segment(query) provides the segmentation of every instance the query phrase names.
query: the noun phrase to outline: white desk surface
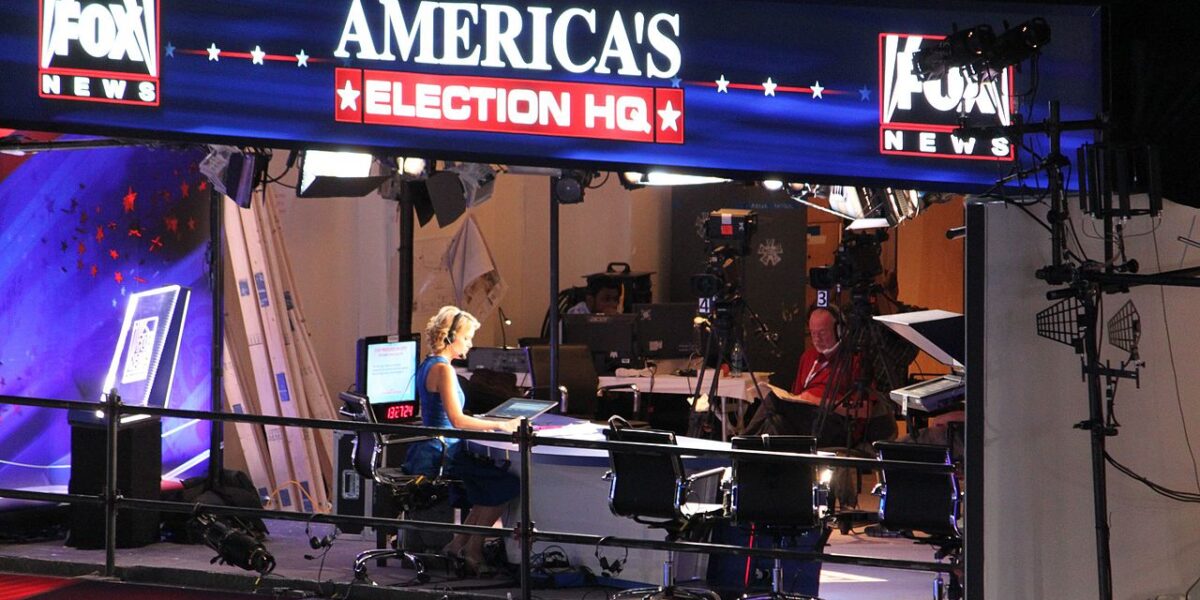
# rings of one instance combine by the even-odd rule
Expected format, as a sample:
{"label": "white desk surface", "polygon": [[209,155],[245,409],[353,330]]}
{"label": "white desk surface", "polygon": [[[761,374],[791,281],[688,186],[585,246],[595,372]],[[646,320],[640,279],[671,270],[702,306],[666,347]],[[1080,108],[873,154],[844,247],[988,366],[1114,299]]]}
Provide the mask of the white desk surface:
{"label": "white desk surface", "polygon": [[[652,376],[599,376],[598,382],[600,386],[636,384],[642,393],[659,393],[685,395],[693,395],[698,379],[693,376],[684,376],[663,374]],[[754,381],[747,372],[737,376],[720,376],[716,396],[753,402],[757,397],[754,387]],[[700,387],[701,394],[708,394],[711,386],[713,370],[707,369]],[[525,373],[517,373],[517,387],[529,387],[529,375]],[[767,382],[769,373],[756,373],[758,383]],[[471,371],[459,368],[456,373],[470,379]]]}
{"label": "white desk surface", "polygon": [[[585,466],[608,465],[608,451],[601,449],[568,447],[544,445],[534,445],[532,453],[534,462]],[[538,428],[535,433],[538,437],[557,438],[567,438],[594,441],[605,441],[603,430],[607,426],[586,421],[558,424],[541,425],[538,421],[549,418],[554,422],[565,418],[554,415],[545,415],[534,422]],[[470,440],[470,444],[476,451],[485,452],[493,458],[508,460],[518,464],[520,458],[518,445],[514,443],[488,440]],[[728,450],[732,447],[726,442],[681,436],[676,436],[677,443],[680,447],[715,450]]]}

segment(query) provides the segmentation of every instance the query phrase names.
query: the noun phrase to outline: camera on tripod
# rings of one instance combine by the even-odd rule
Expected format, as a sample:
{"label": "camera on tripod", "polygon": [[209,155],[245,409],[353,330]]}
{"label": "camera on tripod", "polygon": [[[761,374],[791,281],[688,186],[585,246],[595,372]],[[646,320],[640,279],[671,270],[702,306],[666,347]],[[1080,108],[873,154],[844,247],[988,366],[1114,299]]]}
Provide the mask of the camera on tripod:
{"label": "camera on tripod", "polygon": [[719,209],[709,213],[703,229],[707,255],[703,272],[692,275],[690,281],[693,292],[701,299],[702,315],[718,318],[732,318],[732,311],[740,297],[740,259],[750,251],[750,240],[757,226],[757,214],[751,210],[731,209]]}
{"label": "camera on tripod", "polygon": [[856,233],[848,232],[835,252],[833,265],[810,268],[809,283],[814,289],[823,290],[838,288],[854,290],[863,290],[870,287],[876,278],[883,271],[881,259],[882,242],[889,238],[885,230],[880,229],[867,233]]}

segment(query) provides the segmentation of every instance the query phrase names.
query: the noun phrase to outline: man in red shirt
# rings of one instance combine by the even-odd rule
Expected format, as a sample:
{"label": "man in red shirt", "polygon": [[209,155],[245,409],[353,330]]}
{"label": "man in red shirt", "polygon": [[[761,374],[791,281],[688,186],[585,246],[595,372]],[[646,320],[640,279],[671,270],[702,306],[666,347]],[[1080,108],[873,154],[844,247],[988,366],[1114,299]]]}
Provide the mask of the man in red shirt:
{"label": "man in red shirt", "polygon": [[878,401],[868,388],[859,389],[861,371],[860,357],[842,345],[844,321],[836,307],[815,307],[810,310],[808,324],[812,346],[802,354],[791,393],[773,387],[764,391],[763,401],[744,432],[751,435],[763,434],[817,435],[817,447],[851,447],[863,442],[894,438],[896,431],[895,420],[887,406]]}

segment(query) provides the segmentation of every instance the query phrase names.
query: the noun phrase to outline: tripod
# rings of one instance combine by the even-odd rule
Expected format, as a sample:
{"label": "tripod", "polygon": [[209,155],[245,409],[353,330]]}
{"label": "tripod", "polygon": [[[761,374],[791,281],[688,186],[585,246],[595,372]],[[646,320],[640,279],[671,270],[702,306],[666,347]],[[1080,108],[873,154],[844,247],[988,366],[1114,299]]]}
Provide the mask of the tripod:
{"label": "tripod", "polygon": [[[714,302],[710,333],[705,343],[704,358],[697,373],[697,379],[693,395],[693,410],[705,382],[704,376],[710,362],[716,366],[709,382],[708,398],[717,398],[722,369],[718,366],[728,358],[731,370],[737,369],[749,374],[756,393],[758,389],[758,378],[750,367],[745,350],[746,345],[742,317],[744,313],[754,324],[755,330],[774,348],[777,337],[741,297],[736,295],[726,300]],[[694,422],[689,428],[689,435],[695,437],[713,437],[712,428],[718,424],[721,428],[719,439],[727,441],[729,428],[725,425],[728,414],[725,396],[720,396],[721,417],[712,419],[712,404],[699,422]],[[741,348],[741,352],[726,352],[736,348]]]}

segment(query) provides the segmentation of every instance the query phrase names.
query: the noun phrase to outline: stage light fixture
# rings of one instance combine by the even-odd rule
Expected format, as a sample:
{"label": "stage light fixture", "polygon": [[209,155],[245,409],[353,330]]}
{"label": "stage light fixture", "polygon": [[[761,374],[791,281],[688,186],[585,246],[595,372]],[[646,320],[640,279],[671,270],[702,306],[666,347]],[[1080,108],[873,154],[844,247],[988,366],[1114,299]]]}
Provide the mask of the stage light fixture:
{"label": "stage light fixture", "polygon": [[904,190],[887,187],[884,193],[885,205],[885,217],[891,226],[897,225],[907,219],[915,218],[920,213],[921,203],[919,192],[912,190]]}
{"label": "stage light fixture", "polygon": [[345,197],[358,197],[367,195],[376,190],[385,180],[389,179],[389,175],[370,175],[374,160],[372,155],[360,153],[305,150],[301,158],[300,175],[297,186],[297,196],[306,198]]}
{"label": "stage light fixture", "polygon": [[551,197],[560,204],[575,204],[583,202],[585,190],[590,183],[592,178],[591,173],[585,171],[571,170],[564,169],[559,176],[551,177]]}
{"label": "stage light fixture", "polygon": [[951,69],[959,67],[966,76],[976,81],[990,81],[996,79],[1006,68],[1015,66],[1039,52],[1050,40],[1050,27],[1044,18],[1036,17],[1012,27],[1007,26],[1003,34],[996,36],[989,25],[979,25],[970,29],[958,30],[945,38],[917,51],[913,56],[913,74],[922,82],[940,79],[946,76]]}
{"label": "stage light fixture", "polygon": [[974,71],[982,67],[996,39],[991,27],[987,25],[979,25],[968,29],[958,30],[930,46],[917,51],[913,56],[913,72],[920,81],[936,80],[945,76],[951,68],[960,67],[968,71]]}
{"label": "stage light fixture", "polygon": [[483,203],[492,196],[497,172],[490,165],[477,163],[451,163],[446,166],[444,170],[454,172],[459,176],[464,192],[467,206],[473,207]]}
{"label": "stage light fixture", "polygon": [[623,173],[622,177],[623,183],[628,182],[628,185],[639,186],[663,186],[686,185],[698,185],[714,183],[723,183],[731,180],[718,177],[679,174],[656,171],[652,171],[647,173],[631,172]]}
{"label": "stage light fixture", "polygon": [[776,191],[781,190],[784,186],[784,182],[780,180],[763,180],[759,182],[763,188],[769,191]]}

